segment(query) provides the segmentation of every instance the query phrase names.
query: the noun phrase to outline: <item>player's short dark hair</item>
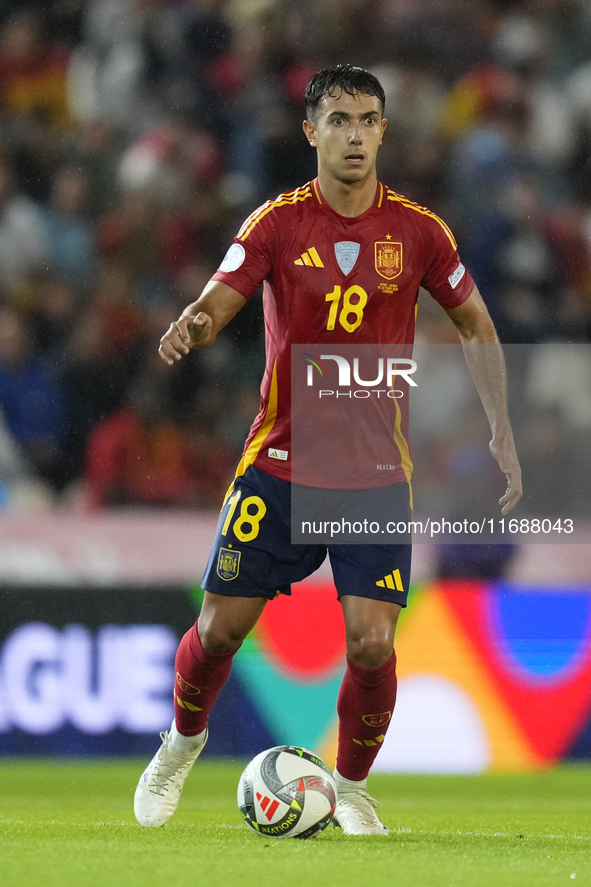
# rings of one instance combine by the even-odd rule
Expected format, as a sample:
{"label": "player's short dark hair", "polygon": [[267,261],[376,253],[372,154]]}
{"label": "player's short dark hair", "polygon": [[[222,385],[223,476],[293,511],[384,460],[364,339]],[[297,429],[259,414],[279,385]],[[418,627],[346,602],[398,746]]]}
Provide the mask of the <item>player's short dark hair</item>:
{"label": "player's short dark hair", "polygon": [[351,95],[363,94],[377,97],[381,104],[383,115],[385,104],[385,95],[383,87],[377,78],[369,72],[359,67],[348,64],[341,64],[325,68],[315,74],[307,84],[304,94],[304,100],[308,119],[314,119],[320,102],[327,96],[333,97],[339,92],[345,92]]}

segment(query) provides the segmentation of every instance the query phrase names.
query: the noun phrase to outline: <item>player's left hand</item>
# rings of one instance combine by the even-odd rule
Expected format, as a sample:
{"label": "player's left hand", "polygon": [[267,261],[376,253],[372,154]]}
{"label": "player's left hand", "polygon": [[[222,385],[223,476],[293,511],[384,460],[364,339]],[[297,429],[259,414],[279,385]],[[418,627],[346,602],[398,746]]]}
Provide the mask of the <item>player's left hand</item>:
{"label": "player's left hand", "polygon": [[501,438],[493,438],[489,445],[490,451],[498,463],[501,470],[505,475],[507,480],[507,488],[504,494],[499,500],[502,515],[506,515],[514,508],[523,495],[521,470],[512,435]]}

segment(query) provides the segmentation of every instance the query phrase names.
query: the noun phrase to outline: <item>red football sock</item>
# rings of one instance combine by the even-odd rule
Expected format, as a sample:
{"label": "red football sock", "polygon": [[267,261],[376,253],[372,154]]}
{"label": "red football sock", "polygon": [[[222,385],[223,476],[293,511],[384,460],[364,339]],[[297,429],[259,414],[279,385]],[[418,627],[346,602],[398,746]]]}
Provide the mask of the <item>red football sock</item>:
{"label": "red football sock", "polygon": [[384,665],[376,669],[368,669],[355,664],[347,658],[347,668],[341,685],[337,702],[337,711],[339,718],[338,750],[336,766],[339,774],[349,780],[359,781],[366,778],[383,741],[390,722],[395,703],[397,686],[396,673],[396,657],[394,653]]}
{"label": "red football sock", "polygon": [[199,638],[197,623],[182,637],[176,656],[175,669],[174,703],[176,726],[180,734],[192,737],[203,731],[207,724],[208,716],[221,689],[229,676],[235,651],[222,654],[211,654],[204,649]]}

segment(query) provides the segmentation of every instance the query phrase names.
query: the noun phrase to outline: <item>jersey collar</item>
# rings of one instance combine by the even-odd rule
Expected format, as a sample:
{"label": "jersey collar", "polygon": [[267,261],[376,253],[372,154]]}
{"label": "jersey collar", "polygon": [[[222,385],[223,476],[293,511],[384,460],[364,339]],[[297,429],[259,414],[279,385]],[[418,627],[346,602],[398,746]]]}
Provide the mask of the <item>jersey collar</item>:
{"label": "jersey collar", "polygon": [[[381,209],[385,195],[385,186],[378,180],[374,202],[367,212],[376,207]],[[312,188],[318,203],[325,206],[330,209],[331,209],[324,199],[321,192],[318,178],[315,178],[312,182]]]}

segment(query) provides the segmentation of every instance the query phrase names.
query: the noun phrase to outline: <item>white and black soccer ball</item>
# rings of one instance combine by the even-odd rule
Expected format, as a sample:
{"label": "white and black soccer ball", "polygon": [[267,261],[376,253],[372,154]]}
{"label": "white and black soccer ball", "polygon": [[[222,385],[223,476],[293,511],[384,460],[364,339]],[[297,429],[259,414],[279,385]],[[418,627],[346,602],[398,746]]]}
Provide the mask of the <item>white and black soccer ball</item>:
{"label": "white and black soccer ball", "polygon": [[309,838],[326,828],[330,822],[336,805],[336,786],[329,767],[318,757],[308,750],[293,746],[278,746],[259,753],[247,766],[240,779],[238,787],[238,806],[246,824],[262,837],[286,837]]}

